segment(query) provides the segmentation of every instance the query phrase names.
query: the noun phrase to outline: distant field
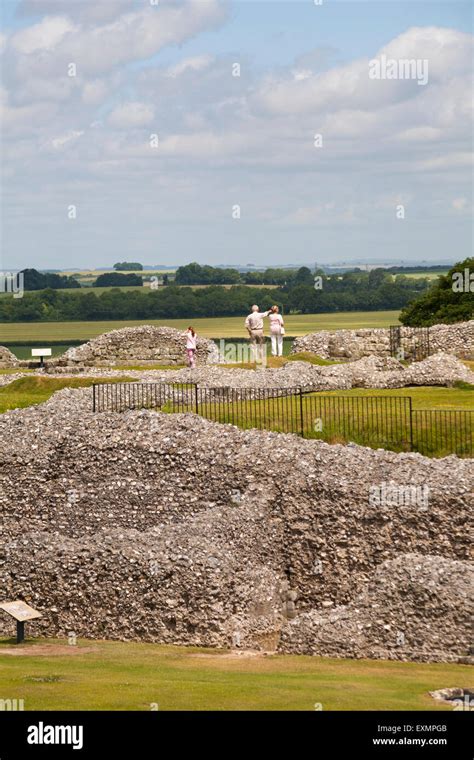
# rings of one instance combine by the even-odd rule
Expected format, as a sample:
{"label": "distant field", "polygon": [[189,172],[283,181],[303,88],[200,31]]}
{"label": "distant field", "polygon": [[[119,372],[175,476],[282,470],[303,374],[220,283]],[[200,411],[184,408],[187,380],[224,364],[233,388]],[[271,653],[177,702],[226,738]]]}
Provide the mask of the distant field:
{"label": "distant field", "polygon": [[[411,273],[404,275],[410,278],[419,279],[424,278],[432,280],[436,279],[440,276],[447,274],[449,270],[447,268],[445,271],[427,272],[423,272]],[[403,274],[402,272],[398,274]]]}
{"label": "distant field", "polygon": [[[31,639],[16,648],[12,640],[4,639],[0,641],[0,692],[3,699],[24,699],[24,710],[126,710],[149,711],[156,703],[160,711],[177,710],[282,710],[315,711],[315,703],[320,703],[324,710],[432,710],[441,713],[453,708],[431,699],[428,692],[448,686],[469,684],[472,670],[469,666],[447,663],[424,664],[403,662],[342,659],[289,655],[247,656],[226,651],[130,642],[79,640],[77,648],[68,646],[67,640],[49,639]],[[21,648],[22,656],[12,656],[11,652]]]}
{"label": "distant field", "polygon": [[[30,341],[57,341],[66,343],[71,340],[86,340],[108,331],[129,326],[135,327],[144,324],[169,326],[182,330],[192,324],[198,333],[204,337],[215,338],[246,337],[247,333],[244,327],[245,314],[240,317],[206,318],[198,319],[110,321],[22,323],[0,324],[0,346],[5,342],[12,343]],[[373,327],[384,327],[398,323],[399,310],[363,312],[343,312],[330,314],[298,315],[285,316],[286,336],[300,336],[309,332],[327,329],[333,329]]]}

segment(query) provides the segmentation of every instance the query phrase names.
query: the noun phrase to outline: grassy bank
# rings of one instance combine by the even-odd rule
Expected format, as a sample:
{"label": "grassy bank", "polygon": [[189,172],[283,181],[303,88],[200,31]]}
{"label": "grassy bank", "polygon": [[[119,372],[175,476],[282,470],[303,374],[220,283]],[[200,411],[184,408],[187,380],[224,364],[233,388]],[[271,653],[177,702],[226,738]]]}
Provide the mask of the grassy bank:
{"label": "grassy bank", "polygon": [[299,656],[254,656],[236,655],[225,651],[106,641],[79,641],[77,647],[69,647],[65,641],[39,640],[21,645],[22,655],[6,655],[4,650],[17,650],[12,641],[0,640],[0,693],[3,698],[25,699],[25,710],[148,710],[155,704],[159,710],[285,710],[314,711],[317,703],[327,710],[452,710],[429,697],[428,692],[442,687],[470,684],[471,667],[449,664],[424,664],[383,661],[349,660]]}
{"label": "grassy bank", "polygon": [[[53,393],[67,387],[70,388],[78,388],[89,387],[95,382],[101,382],[100,378],[50,378],[33,375],[25,375],[25,377],[20,378],[10,384],[0,387],[0,414],[12,409],[28,407],[32,405],[43,403],[49,399]],[[107,379],[102,382],[115,382],[124,381],[123,377],[118,379]]]}

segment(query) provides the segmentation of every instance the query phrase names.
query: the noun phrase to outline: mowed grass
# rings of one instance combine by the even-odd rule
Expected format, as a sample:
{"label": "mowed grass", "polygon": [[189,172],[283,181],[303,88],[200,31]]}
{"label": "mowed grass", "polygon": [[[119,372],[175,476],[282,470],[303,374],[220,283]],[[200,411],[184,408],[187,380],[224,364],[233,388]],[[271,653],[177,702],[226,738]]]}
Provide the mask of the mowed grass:
{"label": "mowed grass", "polygon": [[[316,438],[331,443],[357,443],[361,445],[397,451],[415,450],[428,456],[446,456],[453,453],[468,457],[474,455],[472,442],[474,422],[473,406],[474,398],[474,386],[462,383],[456,388],[418,387],[383,390],[361,389],[316,393],[292,394],[272,397],[268,390],[259,392],[260,397],[256,399],[241,398],[242,391],[230,396],[230,400],[209,401],[201,394],[199,404],[199,414],[212,421],[231,424],[243,429],[259,429],[277,432],[304,434],[304,438]],[[161,407],[161,411],[170,413],[196,410],[192,396],[186,402],[178,397],[175,402],[169,401]],[[462,410],[449,418],[431,413],[416,414],[420,409],[437,410]],[[410,414],[408,396],[412,399],[413,414]]]}
{"label": "mowed grass", "polygon": [[48,400],[52,394],[64,388],[77,388],[90,387],[95,382],[121,382],[133,379],[124,377],[116,379],[84,378],[53,378],[31,375],[20,378],[0,388],[0,413],[17,408],[23,408],[42,403]]}
{"label": "mowed grass", "polygon": [[[291,655],[233,656],[223,650],[187,648],[150,644],[79,640],[76,648],[68,648],[64,641],[42,640],[20,646],[29,653],[16,656],[2,654],[2,650],[14,646],[12,640],[2,639],[0,643],[0,693],[3,699],[24,699],[25,710],[150,710],[153,704],[161,711],[180,710],[238,711],[242,710],[313,711],[318,703],[326,710],[452,710],[451,706],[441,704],[430,697],[428,692],[448,686],[472,686],[472,668],[462,665],[405,663],[393,661],[350,660]],[[34,652],[39,646],[42,650],[41,655]]]}
{"label": "mowed grass", "polygon": [[[184,331],[191,323],[199,335],[210,338],[248,338],[244,325],[246,314],[239,317],[224,317],[220,318],[140,320],[120,321],[57,322],[5,323],[0,325],[0,344],[33,341],[54,341],[66,343],[71,340],[87,340],[114,329],[139,326],[145,324],[174,327]],[[398,324],[399,310],[356,312],[343,312],[330,314],[290,315],[284,317],[287,336],[300,336],[307,333],[326,329],[331,330],[347,328],[380,327],[387,327],[393,324]]]}
{"label": "mowed grass", "polygon": [[426,386],[389,389],[363,389],[359,388],[343,391],[331,391],[326,395],[335,396],[360,396],[364,397],[391,396],[412,397],[412,409],[474,409],[474,386],[465,385],[452,388],[436,386]]}
{"label": "mowed grass", "polygon": [[[364,445],[402,451],[410,449],[410,414],[404,398],[411,397],[413,410],[428,409],[473,411],[474,387],[462,383],[457,387],[416,387],[382,390],[363,389],[304,394],[301,400],[298,395],[275,398],[264,397],[260,400],[237,400],[232,403],[200,401],[199,414],[212,421],[232,424],[244,429],[253,428],[300,434],[302,427],[306,438],[318,438],[331,443],[343,443],[351,441]],[[415,449],[426,455],[438,457],[456,453],[460,456],[472,456],[472,431],[474,420],[472,414],[456,415],[456,419],[442,420],[430,416],[413,414],[413,441]],[[32,375],[25,376],[0,388],[0,413],[16,408],[23,408],[46,401],[53,393],[66,387],[89,387],[95,382],[133,382],[137,379],[126,377],[102,380],[95,378],[55,378]],[[160,410],[169,413],[195,411],[194,400],[190,400],[188,406],[182,399],[175,405],[169,401]],[[373,398],[394,397],[387,405],[375,404]],[[273,359],[275,365],[283,360]],[[178,389],[186,386],[174,384]],[[343,406],[336,402],[338,396]]]}

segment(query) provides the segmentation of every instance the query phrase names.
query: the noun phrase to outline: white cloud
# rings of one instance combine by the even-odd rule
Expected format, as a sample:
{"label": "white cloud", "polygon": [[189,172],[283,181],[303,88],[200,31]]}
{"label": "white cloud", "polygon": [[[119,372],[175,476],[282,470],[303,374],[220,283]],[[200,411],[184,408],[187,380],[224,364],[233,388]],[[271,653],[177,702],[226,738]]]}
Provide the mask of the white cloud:
{"label": "white cloud", "polygon": [[18,9],[19,16],[38,15],[45,14],[49,15],[61,13],[74,18],[91,21],[103,21],[112,19],[131,8],[136,0],[71,0],[67,3],[63,0],[22,0]]}
{"label": "white cloud", "polygon": [[[261,220],[269,224],[269,244],[278,249],[281,235],[307,235],[307,251],[313,244],[311,227],[331,229],[326,246],[337,245],[339,230],[348,235],[352,226],[374,230],[369,241],[384,234],[377,219],[393,220],[396,202],[409,203],[411,219],[426,219],[432,210],[433,227],[424,225],[420,236],[439,231],[443,218],[460,225],[470,205],[469,159],[471,114],[467,36],[452,30],[409,30],[382,48],[388,54],[413,56],[418,42],[430,54],[430,79],[426,88],[407,81],[369,81],[368,60],[377,54],[367,50],[367,57],[327,68],[334,56],[308,54],[287,67],[267,67],[265,76],[247,60],[244,77],[230,77],[233,55],[187,54],[186,40],[220,22],[223,12],[218,1],[150,5],[146,3],[121,3],[119,10],[94,17],[93,7],[51,17],[15,33],[7,46],[2,80],[4,168],[17,182],[19,204],[34,191],[38,199],[56,209],[77,187],[88,185],[84,200],[99,218],[113,195],[117,231],[127,228],[127,212],[131,193],[142,214],[145,246],[160,219],[192,220],[201,225],[211,218],[213,230],[234,202],[242,203],[246,220]],[[154,55],[168,45],[183,46],[182,59],[170,67]],[[100,222],[90,229],[90,243],[97,248],[107,226]],[[159,147],[152,151],[147,137],[151,133],[159,133]],[[77,77],[67,77],[67,62],[77,62]],[[314,147],[314,134],[323,134],[323,148]],[[222,239],[216,234],[218,257],[222,260]],[[237,246],[238,234],[229,243],[229,257]],[[271,239],[271,225],[278,225],[278,238]],[[40,226],[50,212],[42,208]],[[403,232],[400,224],[389,245]],[[128,64],[147,59],[146,67]],[[430,243],[420,240],[426,252]]]}
{"label": "white cloud", "polygon": [[81,130],[72,130],[67,133],[53,138],[49,141],[49,145],[56,150],[59,150],[63,148],[72,141],[75,141],[85,133]]}
{"label": "white cloud", "polygon": [[40,51],[50,51],[54,50],[67,34],[76,29],[70,20],[63,16],[46,17],[43,21],[42,21],[30,27],[25,28],[13,35],[11,42],[13,49],[19,53],[27,55]]}
{"label": "white cloud", "polygon": [[166,72],[166,75],[174,78],[189,70],[194,71],[200,71],[208,67],[213,62],[213,57],[209,55],[202,55],[182,60],[173,66],[168,68]]}
{"label": "white cloud", "polygon": [[426,125],[425,126],[411,127],[400,132],[396,137],[400,140],[412,142],[420,142],[424,143],[439,139],[443,134],[441,129]]}
{"label": "white cloud", "polygon": [[146,126],[153,122],[154,118],[154,109],[150,104],[138,102],[129,102],[115,108],[110,114],[108,118],[108,123],[112,126],[122,129]]}
{"label": "white cloud", "polygon": [[182,43],[210,25],[220,22],[223,18],[222,6],[215,0],[192,0],[182,5],[176,6],[162,5],[141,7],[140,11],[127,13],[110,22],[90,28],[78,27],[73,34],[68,35],[67,46],[59,47],[58,54],[71,61],[77,62],[78,70],[87,75],[109,71],[119,65],[149,58],[166,46]]}
{"label": "white cloud", "polygon": [[95,105],[102,102],[105,98],[108,92],[107,84],[102,80],[93,80],[95,81],[86,82],[82,89],[82,99],[85,104],[90,105]]}
{"label": "white cloud", "polygon": [[307,79],[311,77],[313,73],[311,70],[298,69],[293,71],[293,77],[295,81],[299,81]]}

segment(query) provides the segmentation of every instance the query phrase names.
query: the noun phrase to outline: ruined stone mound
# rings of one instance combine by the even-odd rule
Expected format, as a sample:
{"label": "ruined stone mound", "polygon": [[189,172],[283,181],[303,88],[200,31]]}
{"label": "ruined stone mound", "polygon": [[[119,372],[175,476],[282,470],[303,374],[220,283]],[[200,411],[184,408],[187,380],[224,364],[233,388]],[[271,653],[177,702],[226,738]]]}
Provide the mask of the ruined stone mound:
{"label": "ruined stone mound", "polygon": [[168,382],[197,383],[201,389],[205,387],[254,388],[290,388],[319,391],[339,390],[348,390],[352,388],[398,388],[413,385],[434,385],[449,386],[460,380],[474,384],[474,374],[463,362],[448,354],[437,354],[425,360],[406,367],[394,358],[370,356],[351,362],[326,366],[319,366],[303,361],[291,361],[280,368],[269,368],[256,371],[221,367],[199,367],[194,370],[183,369],[175,371],[167,371],[153,377],[147,376],[142,379]]}
{"label": "ruined stone mound", "polygon": [[460,381],[474,384],[474,373],[459,359],[449,354],[443,353],[438,353],[421,361],[405,366],[393,358],[372,357],[365,357],[359,360],[334,367],[335,374],[348,378],[351,387],[372,388],[396,388],[421,385],[426,386],[451,386]]}
{"label": "ruined stone mound", "polygon": [[413,363],[406,368],[405,373],[410,385],[423,385],[427,386],[436,385],[452,385],[456,382],[463,381],[474,385],[474,373],[461,361],[451,354],[440,352],[429,357],[422,361]]}
{"label": "ruined stone mound", "polygon": [[[386,328],[363,328],[355,330],[319,331],[295,339],[292,349],[292,353],[310,351],[324,358],[336,358],[357,359],[368,355],[390,356],[390,330]],[[449,353],[464,358],[474,358],[474,320],[451,324],[441,324],[430,327],[429,338],[429,349],[431,353],[442,352]],[[401,327],[401,337],[408,359],[412,350],[411,341],[421,340],[416,336],[416,330],[410,327]]]}
{"label": "ruined stone mound", "polygon": [[[416,454],[397,454],[350,445],[342,447],[275,433],[239,430],[190,415],[169,415],[147,411],[92,414],[90,389],[66,389],[42,405],[0,415],[0,508],[2,512],[2,541],[0,545],[0,586],[5,599],[23,598],[45,615],[30,626],[32,632],[65,637],[70,630],[82,636],[213,646],[238,646],[339,655],[454,660],[467,656],[466,635],[470,612],[461,605],[465,584],[460,574],[469,557],[468,519],[472,513],[473,463],[453,457],[433,461]],[[429,489],[428,501],[404,500],[397,506],[372,501],[372,487],[385,483]],[[326,620],[321,637],[312,619],[342,606],[349,614],[346,636]],[[393,628],[406,632],[394,653]],[[0,615],[0,631],[11,633],[11,624]],[[374,634],[363,627],[372,623]]]}
{"label": "ruined stone mound", "polygon": [[14,367],[18,366],[18,361],[15,355],[6,347],[0,345],[0,368],[7,368]]}
{"label": "ruined stone mound", "polygon": [[333,656],[402,659],[425,660],[430,661],[438,658],[440,650],[445,652],[447,641],[452,652],[469,651],[471,644],[471,632],[462,625],[473,614],[472,591],[474,584],[474,569],[471,563],[448,559],[438,556],[404,554],[377,567],[362,593],[347,605],[329,609],[314,610],[300,615],[282,630],[281,648],[288,652],[303,654],[322,654]]}
{"label": "ruined stone mound", "polygon": [[[123,363],[150,362],[160,363],[165,365],[181,364],[185,363],[185,348],[186,344],[185,331],[180,331],[173,328],[144,325],[139,327],[129,327],[116,330],[103,334],[78,347],[70,348],[58,361],[59,365],[70,364],[105,365],[117,362]],[[218,361],[218,349],[214,342],[198,336],[197,347],[197,362],[204,364]]]}

